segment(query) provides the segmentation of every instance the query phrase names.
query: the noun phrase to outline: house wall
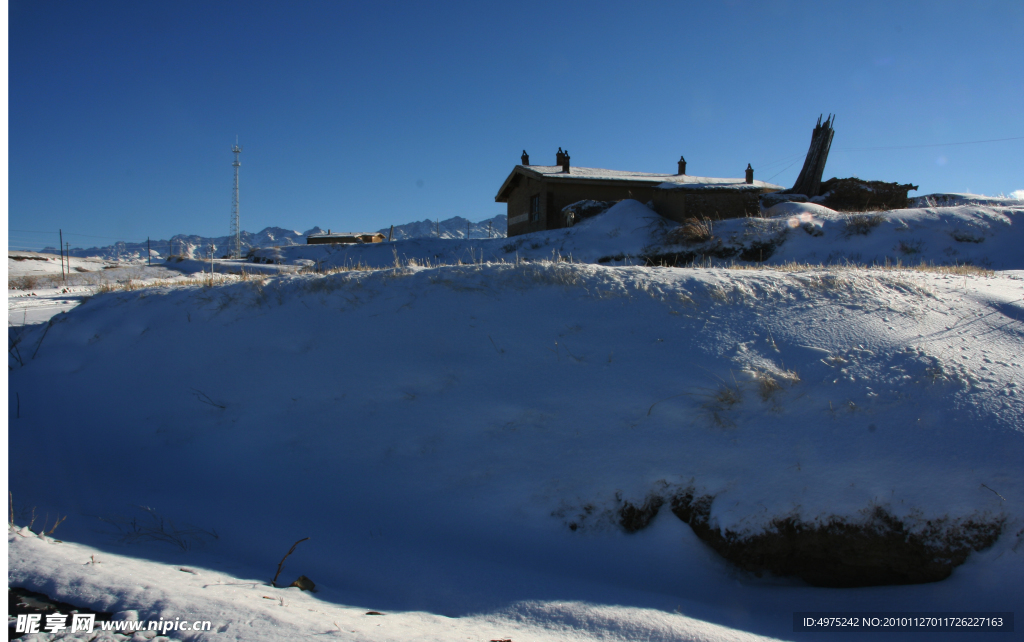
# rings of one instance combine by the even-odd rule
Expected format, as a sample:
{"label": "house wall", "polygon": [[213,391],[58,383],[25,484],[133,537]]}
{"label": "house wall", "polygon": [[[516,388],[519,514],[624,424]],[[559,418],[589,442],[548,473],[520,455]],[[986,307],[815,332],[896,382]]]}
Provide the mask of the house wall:
{"label": "house wall", "polygon": [[[543,181],[524,176],[517,187],[510,192],[507,204],[508,226],[508,236],[512,236],[546,229],[546,215],[547,191]],[[540,195],[541,215],[536,222],[530,221],[530,202],[533,195]]]}
{"label": "house wall", "polygon": [[[561,213],[562,208],[582,200],[611,201],[634,199],[644,203],[653,202],[654,210],[664,217],[682,223],[686,218],[705,216],[713,220],[742,217],[759,213],[758,191],[719,190],[664,190],[655,186],[600,183],[562,183],[525,177],[518,187],[510,192],[508,200],[508,237],[531,232],[565,227],[565,223]],[[530,200],[533,195],[539,195],[541,208],[540,220],[535,222],[529,220]]]}
{"label": "house wall", "polygon": [[722,190],[655,190],[654,202],[654,209],[660,214],[681,224],[686,218],[705,217],[714,220],[752,216],[759,213],[759,191]]}

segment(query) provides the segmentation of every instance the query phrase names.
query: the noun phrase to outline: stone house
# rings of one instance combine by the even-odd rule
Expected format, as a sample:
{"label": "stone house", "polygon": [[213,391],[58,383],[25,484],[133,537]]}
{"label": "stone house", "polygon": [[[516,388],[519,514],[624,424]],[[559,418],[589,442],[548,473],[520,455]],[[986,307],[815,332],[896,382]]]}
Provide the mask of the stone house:
{"label": "stone house", "polygon": [[705,216],[711,219],[732,218],[758,214],[760,194],[778,191],[783,187],[753,180],[753,169],[748,165],[745,178],[709,178],[686,175],[686,161],[680,157],[677,174],[661,174],[579,167],[571,167],[569,154],[559,148],[554,166],[531,166],[525,150],[520,161],[504,182],[495,198],[496,202],[507,203],[508,223],[508,236],[566,227],[572,224],[572,219],[563,213],[563,208],[581,201],[613,201],[633,199],[650,204],[662,216],[681,223],[687,218]]}

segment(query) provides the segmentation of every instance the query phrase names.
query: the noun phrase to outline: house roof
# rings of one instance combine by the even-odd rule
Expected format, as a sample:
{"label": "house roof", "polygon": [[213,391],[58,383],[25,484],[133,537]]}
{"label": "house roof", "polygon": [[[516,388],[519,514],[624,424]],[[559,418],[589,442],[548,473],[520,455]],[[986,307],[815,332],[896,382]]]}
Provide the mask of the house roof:
{"label": "house roof", "polygon": [[529,166],[517,165],[502,185],[495,198],[495,202],[507,202],[509,193],[516,185],[521,177],[525,176],[557,182],[572,182],[595,181],[614,183],[641,183],[665,189],[762,191],[785,189],[780,186],[756,180],[751,184],[746,183],[745,178],[714,178],[685,175],[662,174],[581,167],[571,167],[570,174],[565,174],[560,166]]}

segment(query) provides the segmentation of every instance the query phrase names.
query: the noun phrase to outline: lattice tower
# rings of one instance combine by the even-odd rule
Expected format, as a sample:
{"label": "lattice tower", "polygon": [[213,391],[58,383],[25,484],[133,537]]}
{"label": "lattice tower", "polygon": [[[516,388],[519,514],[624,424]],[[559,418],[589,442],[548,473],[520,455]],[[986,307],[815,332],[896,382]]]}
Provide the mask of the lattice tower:
{"label": "lattice tower", "polygon": [[236,259],[241,259],[241,247],[239,217],[239,170],[240,164],[239,155],[243,149],[237,144],[233,146],[234,160],[233,164],[234,170],[234,180],[230,236],[233,237],[232,257]]}

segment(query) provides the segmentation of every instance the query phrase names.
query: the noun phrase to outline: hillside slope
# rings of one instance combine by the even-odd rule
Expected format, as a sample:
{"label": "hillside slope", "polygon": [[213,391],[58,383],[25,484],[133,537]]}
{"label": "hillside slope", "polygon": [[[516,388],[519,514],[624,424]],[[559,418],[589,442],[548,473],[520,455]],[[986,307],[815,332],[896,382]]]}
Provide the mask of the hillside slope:
{"label": "hillside slope", "polygon": [[548,260],[559,257],[581,262],[621,265],[715,266],[800,263],[835,265],[917,265],[923,262],[938,265],[974,265],[999,270],[1024,268],[1024,201],[1014,200],[858,214],[839,213],[817,205],[790,203],[777,205],[761,217],[733,219],[703,223],[700,231],[684,232],[681,225],[664,218],[637,201],[624,200],[604,212],[570,228],[530,233],[506,239],[470,239],[420,238],[382,244],[296,246],[256,251],[257,260],[324,268],[343,266],[390,267],[397,261],[414,260],[422,264],[489,261]]}
{"label": "hillside slope", "polygon": [[[309,574],[327,602],[456,615],[516,613],[543,627],[567,626],[561,639],[648,639],[658,613],[679,613],[716,626],[776,637],[791,638],[794,610],[1010,610],[1024,586],[1020,541],[1024,526],[1024,397],[1022,280],[1019,275],[971,276],[875,270],[746,271],[523,263],[397,269],[280,277],[217,287],[171,287],[98,295],[52,324],[23,334],[23,358],[10,373],[10,483],[18,519],[37,513],[69,515],[60,536],[108,551],[209,568],[230,562],[237,578],[267,576],[291,541],[311,537],[288,562],[288,575]],[[774,531],[781,519],[790,523],[870,525],[880,511],[911,536],[935,540],[974,524],[990,524],[997,534],[941,583],[840,592],[741,572],[701,541],[698,522],[683,523],[671,509],[685,495],[708,499],[703,525],[743,538]],[[19,542],[11,547],[12,580],[108,608],[174,609],[91,580],[69,565],[57,582],[31,559],[40,552]],[[564,602],[626,607],[612,629],[589,616],[565,624]],[[187,551],[132,535],[156,515],[175,524]],[[658,628],[660,639],[732,639],[725,630],[689,636]],[[633,519],[654,497],[665,502],[656,515]],[[276,639],[273,635],[235,629],[235,639]],[[625,627],[634,617],[652,626]]]}

